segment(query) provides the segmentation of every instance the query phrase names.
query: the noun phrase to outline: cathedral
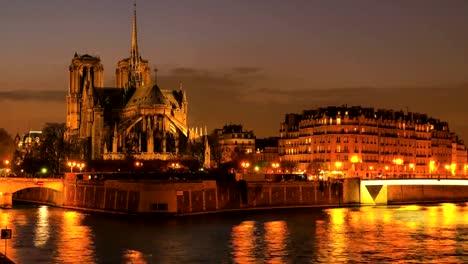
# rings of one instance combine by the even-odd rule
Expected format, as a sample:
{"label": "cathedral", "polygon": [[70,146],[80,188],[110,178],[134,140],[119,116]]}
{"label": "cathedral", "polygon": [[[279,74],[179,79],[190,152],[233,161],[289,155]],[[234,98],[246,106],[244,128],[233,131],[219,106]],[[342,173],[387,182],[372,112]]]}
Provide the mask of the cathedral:
{"label": "cathedral", "polygon": [[141,58],[138,50],[136,8],[135,3],[132,25],[130,56],[119,61],[115,72],[115,87],[103,87],[103,66],[99,57],[75,54],[69,67],[69,87],[66,102],[66,130],[65,137],[68,142],[80,147],[81,158],[96,160],[122,160],[129,156],[136,159],[147,160],[159,159],[164,160],[175,158],[185,150],[189,140],[189,130],[187,124],[187,109],[188,105],[186,93],[183,89],[182,84],[176,90],[166,90],[160,89],[157,83],[157,75],[152,79],[148,61]]}

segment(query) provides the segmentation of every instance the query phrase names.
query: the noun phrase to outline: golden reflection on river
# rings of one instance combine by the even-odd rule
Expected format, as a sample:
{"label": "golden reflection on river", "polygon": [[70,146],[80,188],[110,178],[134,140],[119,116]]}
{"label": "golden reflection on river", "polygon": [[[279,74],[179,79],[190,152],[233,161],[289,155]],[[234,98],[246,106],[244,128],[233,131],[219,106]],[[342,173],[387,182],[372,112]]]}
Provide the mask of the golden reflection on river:
{"label": "golden reflection on river", "polygon": [[123,254],[123,263],[140,264],[145,264],[147,263],[145,259],[144,260],[144,255],[142,252],[135,250],[131,250],[127,249],[129,250],[125,250]]}
{"label": "golden reflection on river", "polygon": [[[467,240],[467,234],[460,238],[456,228],[466,226],[468,223],[459,217],[462,212],[465,219],[468,214],[465,207],[461,207],[454,204],[442,204],[437,207],[431,206],[424,207],[413,205],[396,207],[363,207],[359,209],[331,209],[325,210],[329,217],[329,221],[318,221],[316,231],[322,242],[318,248],[318,258],[320,262],[340,263],[352,260],[360,262],[366,262],[371,260],[381,262],[405,263],[409,260],[432,260],[437,259],[446,263],[462,263],[467,260],[465,255],[468,249],[468,243],[459,243]],[[465,257],[464,261],[460,260]]]}
{"label": "golden reflection on river", "polygon": [[35,226],[34,236],[33,241],[35,246],[38,247],[44,246],[47,242],[49,238],[49,224],[48,220],[49,216],[48,206],[43,205],[38,208],[38,219]]}
{"label": "golden reflection on river", "polygon": [[286,222],[284,221],[272,221],[264,223],[265,235],[264,239],[266,248],[265,259],[267,263],[285,263],[285,258],[288,254],[287,249],[287,241],[289,234]]}
{"label": "golden reflection on river", "polygon": [[94,247],[89,226],[84,226],[82,221],[84,214],[73,211],[67,211],[63,213],[63,221],[59,236],[58,235],[59,240],[57,244],[58,257],[59,263],[94,263]]}
{"label": "golden reflection on river", "polygon": [[[7,257],[11,259],[14,259],[16,255],[16,251],[14,247],[10,246],[14,243],[11,242],[15,239],[16,233],[16,226],[15,219],[12,219],[11,215],[7,213],[9,211],[7,210],[1,210],[0,217],[0,229],[6,228],[11,229],[12,229],[12,239],[10,240],[0,240],[1,241],[0,248],[1,248],[0,253],[1,251],[4,255],[6,253]],[[7,246],[5,248],[5,242]]]}
{"label": "golden reflection on river", "polygon": [[233,252],[233,258],[236,263],[251,263],[255,262],[255,255],[254,257],[256,235],[254,233],[256,232],[255,221],[244,221],[236,226],[232,227],[232,243],[231,241]]}

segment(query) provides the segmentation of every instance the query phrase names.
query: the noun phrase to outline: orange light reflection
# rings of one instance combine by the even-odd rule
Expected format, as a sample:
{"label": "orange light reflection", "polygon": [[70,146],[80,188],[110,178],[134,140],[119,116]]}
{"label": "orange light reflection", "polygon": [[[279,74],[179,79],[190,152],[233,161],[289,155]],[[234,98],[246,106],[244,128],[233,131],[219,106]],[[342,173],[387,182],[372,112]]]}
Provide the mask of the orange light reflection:
{"label": "orange light reflection", "polygon": [[289,233],[286,222],[282,221],[273,221],[271,222],[265,222],[264,226],[266,233],[265,235],[266,251],[265,257],[268,258],[268,263],[284,263],[287,261],[283,259],[287,254],[287,237]]}
{"label": "orange light reflection", "polygon": [[233,252],[233,258],[236,263],[254,263],[255,259],[254,253],[255,249],[255,237],[254,233],[256,229],[254,221],[244,221],[238,225],[233,227],[232,232],[232,243],[231,241]]}

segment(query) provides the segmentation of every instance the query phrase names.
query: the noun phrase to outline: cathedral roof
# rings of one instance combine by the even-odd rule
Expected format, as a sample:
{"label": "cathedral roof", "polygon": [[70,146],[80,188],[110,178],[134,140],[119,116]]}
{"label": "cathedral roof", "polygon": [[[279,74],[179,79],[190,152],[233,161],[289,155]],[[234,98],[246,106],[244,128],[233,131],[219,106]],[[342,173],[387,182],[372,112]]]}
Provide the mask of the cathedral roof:
{"label": "cathedral roof", "polygon": [[146,85],[148,86],[144,86],[137,88],[128,102],[126,106],[126,107],[137,106],[143,106],[162,105],[166,105],[168,102],[166,97],[161,91],[157,85]]}
{"label": "cathedral roof", "polygon": [[118,88],[109,88],[105,87],[105,88],[94,89],[95,99],[99,100],[103,107],[108,106],[112,108],[121,108],[123,105],[123,93],[122,89]]}

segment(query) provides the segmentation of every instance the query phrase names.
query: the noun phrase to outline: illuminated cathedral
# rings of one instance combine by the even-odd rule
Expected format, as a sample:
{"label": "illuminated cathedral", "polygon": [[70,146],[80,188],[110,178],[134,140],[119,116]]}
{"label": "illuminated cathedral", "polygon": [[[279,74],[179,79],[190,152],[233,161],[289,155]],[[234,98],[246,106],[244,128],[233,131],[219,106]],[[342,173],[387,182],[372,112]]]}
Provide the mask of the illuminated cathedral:
{"label": "illuminated cathedral", "polygon": [[144,160],[159,159],[166,160],[178,156],[187,146],[189,135],[189,130],[187,124],[187,109],[188,105],[186,93],[183,89],[182,84],[176,90],[163,90],[158,86],[156,76],[152,79],[148,61],[141,58],[138,50],[136,5],[135,3],[132,26],[130,57],[119,61],[115,73],[115,87],[103,87],[103,76],[104,70],[99,57],[88,55],[75,54],[69,67],[69,86],[66,105],[66,130],[65,137],[71,143],[80,147],[81,158],[88,159],[120,160],[130,156],[134,158]]}

